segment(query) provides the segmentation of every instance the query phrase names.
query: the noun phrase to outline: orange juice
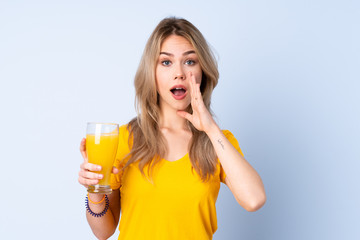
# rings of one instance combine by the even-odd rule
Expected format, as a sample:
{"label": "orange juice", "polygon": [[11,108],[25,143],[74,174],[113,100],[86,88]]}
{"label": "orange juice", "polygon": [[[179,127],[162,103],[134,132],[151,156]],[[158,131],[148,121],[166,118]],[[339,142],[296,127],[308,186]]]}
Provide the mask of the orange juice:
{"label": "orange juice", "polygon": [[118,135],[109,133],[104,133],[100,134],[86,134],[86,150],[89,162],[95,164],[102,166],[102,170],[95,173],[103,174],[103,178],[99,180],[99,185],[110,185],[110,177],[118,146]]}

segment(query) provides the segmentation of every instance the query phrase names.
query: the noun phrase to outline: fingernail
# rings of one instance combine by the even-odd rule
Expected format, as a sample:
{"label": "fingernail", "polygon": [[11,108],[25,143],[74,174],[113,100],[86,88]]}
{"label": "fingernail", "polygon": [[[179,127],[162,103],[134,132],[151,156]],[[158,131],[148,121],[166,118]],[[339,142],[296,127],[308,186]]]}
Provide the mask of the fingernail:
{"label": "fingernail", "polygon": [[98,176],[98,179],[102,179],[103,177],[102,173],[101,175],[100,173]]}
{"label": "fingernail", "polygon": [[97,170],[101,170],[101,166],[97,166]]}

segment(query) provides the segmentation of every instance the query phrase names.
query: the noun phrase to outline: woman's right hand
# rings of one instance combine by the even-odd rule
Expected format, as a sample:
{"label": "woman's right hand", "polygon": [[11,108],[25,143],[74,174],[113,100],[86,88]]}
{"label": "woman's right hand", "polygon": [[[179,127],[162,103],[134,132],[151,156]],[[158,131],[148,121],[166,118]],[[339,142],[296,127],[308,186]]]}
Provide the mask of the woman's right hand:
{"label": "woman's right hand", "polygon": [[[90,185],[95,185],[99,183],[99,180],[103,178],[102,174],[99,174],[92,171],[98,171],[102,170],[100,165],[96,165],[88,162],[86,151],[86,138],[81,139],[80,148],[80,152],[84,160],[82,164],[80,166],[79,176],[78,180],[80,184],[87,188]],[[112,174],[116,174],[119,172],[117,168],[113,167]]]}

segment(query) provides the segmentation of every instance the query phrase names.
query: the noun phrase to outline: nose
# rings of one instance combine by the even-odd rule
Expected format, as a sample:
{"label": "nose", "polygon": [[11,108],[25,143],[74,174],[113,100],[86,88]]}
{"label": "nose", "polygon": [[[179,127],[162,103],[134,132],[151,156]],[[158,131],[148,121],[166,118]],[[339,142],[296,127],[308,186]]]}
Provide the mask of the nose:
{"label": "nose", "polygon": [[185,78],[184,74],[176,74],[175,79],[177,79],[184,80]]}
{"label": "nose", "polygon": [[175,76],[174,80],[180,79],[181,80],[185,80],[186,77],[184,72],[181,66],[178,66],[175,71]]}

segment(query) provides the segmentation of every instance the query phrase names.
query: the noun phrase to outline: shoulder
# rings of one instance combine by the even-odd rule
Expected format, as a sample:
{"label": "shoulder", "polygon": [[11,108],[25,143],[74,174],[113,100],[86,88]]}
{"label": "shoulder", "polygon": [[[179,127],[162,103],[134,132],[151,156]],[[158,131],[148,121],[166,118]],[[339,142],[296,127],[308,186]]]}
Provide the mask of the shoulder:
{"label": "shoulder", "polygon": [[128,124],[124,124],[124,125],[119,126],[119,140],[118,149],[118,153],[122,153],[130,151],[129,150],[128,142],[129,136]]}
{"label": "shoulder", "polygon": [[222,132],[227,139],[235,148],[243,157],[244,155],[240,147],[238,141],[231,131],[227,130],[222,130]]}
{"label": "shoulder", "polygon": [[223,130],[225,129],[221,130],[226,137],[232,135],[233,135],[231,131],[227,130]]}
{"label": "shoulder", "polygon": [[120,125],[119,128],[119,135],[122,135],[127,133],[128,135],[128,124],[122,124],[124,125]]}
{"label": "shoulder", "polygon": [[232,141],[237,141],[235,137],[231,131],[227,130],[222,130],[222,132],[227,139],[231,142]]}
{"label": "shoulder", "polygon": [[119,141],[125,141],[123,140],[127,141],[128,139],[129,133],[128,124],[123,124],[125,125],[120,125],[119,128]]}

